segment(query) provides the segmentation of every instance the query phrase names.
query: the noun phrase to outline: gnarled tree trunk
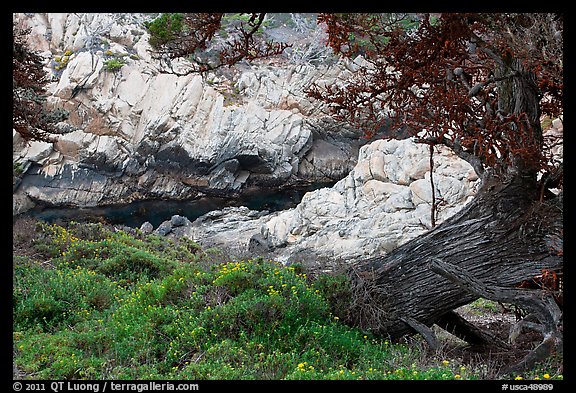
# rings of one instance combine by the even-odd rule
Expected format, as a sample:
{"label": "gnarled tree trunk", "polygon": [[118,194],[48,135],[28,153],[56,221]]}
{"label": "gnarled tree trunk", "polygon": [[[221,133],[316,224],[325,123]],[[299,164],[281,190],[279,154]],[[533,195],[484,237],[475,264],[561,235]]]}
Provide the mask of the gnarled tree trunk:
{"label": "gnarled tree trunk", "polygon": [[[543,270],[562,269],[562,195],[545,201],[539,201],[536,182],[517,176],[502,184],[495,178],[487,180],[474,199],[457,214],[427,233],[406,243],[387,255],[363,261],[353,266],[355,310],[349,314],[352,323],[376,333],[396,338],[417,332],[422,334],[433,347],[436,341],[430,328],[434,324],[450,330],[471,343],[488,343],[490,338],[455,314],[453,310],[481,297],[514,304],[532,314],[530,318],[536,317],[538,324],[526,325],[544,332],[544,341],[551,337],[561,348],[561,335],[556,334],[561,315],[555,302],[540,301],[545,291],[514,289],[518,284],[541,274]],[[509,293],[508,288],[519,292]],[[522,365],[529,365],[529,358]]]}
{"label": "gnarled tree trunk", "polygon": [[[561,16],[548,14],[543,18],[530,14],[443,14],[435,21],[427,14],[418,19],[418,27],[408,35],[398,29],[380,30],[387,22],[375,17],[322,14],[320,19],[326,23],[332,48],[345,55],[362,46],[346,39],[352,31],[368,42],[366,54],[369,66],[360,68],[344,87],[331,86],[310,88],[310,95],[328,102],[337,117],[371,130],[390,116],[395,127],[408,127],[417,142],[447,145],[460,157],[470,163],[484,183],[476,198],[460,212],[439,226],[386,255],[365,260],[352,267],[355,306],[349,316],[351,322],[378,334],[398,337],[415,332],[421,333],[433,347],[436,343],[431,326],[435,324],[451,330],[470,342],[489,342],[490,337],[462,319],[453,310],[480,297],[516,304],[528,314],[519,326],[539,330],[544,334],[543,344],[521,363],[526,366],[541,354],[561,345],[561,311],[549,292],[515,288],[536,276],[562,270],[562,196],[544,195],[555,170],[560,183],[562,169],[549,159],[540,124],[542,108],[554,116],[562,112]],[[558,67],[547,68],[547,64],[557,64],[548,54],[552,48],[559,60]],[[554,26],[549,39],[542,39],[546,26]],[[367,29],[380,32],[363,36],[361,32]],[[537,181],[540,170],[544,174],[541,182]]]}

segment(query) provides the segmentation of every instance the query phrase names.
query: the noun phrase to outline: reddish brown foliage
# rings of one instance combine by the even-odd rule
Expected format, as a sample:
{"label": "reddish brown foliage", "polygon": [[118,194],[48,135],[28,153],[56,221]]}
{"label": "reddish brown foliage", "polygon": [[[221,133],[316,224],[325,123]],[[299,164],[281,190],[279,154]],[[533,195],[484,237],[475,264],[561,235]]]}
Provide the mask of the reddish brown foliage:
{"label": "reddish brown foliage", "polygon": [[325,24],[330,38],[328,44],[337,52],[347,57],[362,53],[371,65],[359,69],[354,78],[340,85],[312,86],[308,95],[326,102],[338,119],[354,124],[365,130],[369,136],[391,119],[395,128],[407,127],[425,143],[446,145],[472,164],[478,173],[489,167],[504,175],[512,169],[534,174],[547,165],[540,125],[540,114],[557,115],[562,113],[562,56],[561,43],[562,19],[549,14],[443,14],[435,21],[430,15],[419,15],[417,28],[411,29],[405,22],[402,29],[398,21],[367,14],[321,14],[317,20]]}
{"label": "reddish brown foliage", "polygon": [[559,307],[563,308],[563,271],[561,270],[542,269],[541,273],[528,280],[523,281],[516,286],[519,288],[543,290],[547,292],[551,293]]}
{"label": "reddish brown foliage", "polygon": [[[549,147],[543,139],[540,121],[542,115],[557,116],[562,113],[563,77],[563,16],[554,14],[479,14],[469,13],[430,15],[352,13],[348,14],[320,14],[317,21],[327,29],[329,46],[337,53],[350,57],[361,55],[367,60],[369,66],[360,66],[352,79],[322,87],[313,84],[308,90],[309,95],[328,104],[336,119],[350,123],[364,130],[369,137],[383,126],[409,130],[422,143],[446,145],[471,164],[480,176],[488,167],[497,177],[517,173],[533,177],[541,170],[563,174],[550,160]],[[236,63],[244,59],[250,60],[280,54],[287,44],[259,41],[255,35],[264,20],[264,13],[252,13],[247,20],[234,27],[232,34],[213,51],[217,58],[210,58],[199,54],[222,26],[223,14],[185,14],[183,33],[163,46],[159,52],[171,58],[186,56],[196,64],[189,72],[201,72]]]}
{"label": "reddish brown foliage", "polygon": [[[203,52],[214,38],[217,32],[221,30],[223,13],[185,13],[183,22],[184,26],[179,35],[159,45],[157,55],[161,58],[178,58],[185,57],[192,62],[192,67],[184,73],[206,72],[220,67],[233,65],[244,59],[249,60],[268,57],[280,54],[289,44],[258,40],[257,33],[261,27],[265,17],[266,13],[251,13],[247,21],[241,23],[232,30],[228,39],[213,51],[216,55]],[[171,68],[172,73],[177,73]]]}
{"label": "reddish brown foliage", "polygon": [[198,49],[205,49],[210,41],[219,30],[221,26],[220,24],[223,13],[195,13],[193,14],[186,14],[184,18],[184,23],[187,34],[179,37],[166,45],[170,52],[171,57],[182,57],[193,53]]}
{"label": "reddish brown foliage", "polygon": [[20,29],[14,24],[13,30],[13,127],[25,140],[49,140],[52,132],[54,132],[53,125],[54,120],[45,109],[45,101],[44,97],[47,80],[42,64],[42,60],[38,54],[28,48],[26,41],[29,30]]}

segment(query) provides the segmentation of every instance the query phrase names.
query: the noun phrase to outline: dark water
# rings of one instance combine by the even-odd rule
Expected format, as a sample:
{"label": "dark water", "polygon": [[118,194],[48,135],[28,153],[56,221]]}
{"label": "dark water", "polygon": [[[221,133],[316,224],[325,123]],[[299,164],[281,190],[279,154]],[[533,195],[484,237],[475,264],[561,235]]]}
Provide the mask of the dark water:
{"label": "dark water", "polygon": [[73,220],[79,222],[106,222],[112,224],[139,227],[146,221],[150,222],[155,228],[164,221],[168,220],[174,215],[185,216],[191,221],[211,211],[233,206],[245,206],[253,210],[267,210],[271,212],[292,208],[298,204],[306,192],[323,187],[328,187],[333,184],[320,183],[308,186],[288,189],[280,191],[276,189],[272,190],[261,190],[244,194],[236,198],[210,197],[204,197],[200,199],[185,201],[176,201],[154,200],[142,201],[119,205],[113,205],[102,207],[80,208],[47,208],[30,210],[26,214],[43,220],[50,223],[58,223]]}

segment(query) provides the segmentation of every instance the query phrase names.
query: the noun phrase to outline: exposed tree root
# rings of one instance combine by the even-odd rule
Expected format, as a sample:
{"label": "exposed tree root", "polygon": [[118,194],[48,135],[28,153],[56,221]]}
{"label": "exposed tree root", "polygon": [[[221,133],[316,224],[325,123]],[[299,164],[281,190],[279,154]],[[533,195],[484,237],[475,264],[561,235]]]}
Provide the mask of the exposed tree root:
{"label": "exposed tree root", "polygon": [[[523,327],[538,331],[544,335],[543,341],[534,349],[529,352],[522,360],[503,369],[499,374],[503,375],[513,372],[526,370],[534,366],[534,364],[545,359],[555,352],[562,352],[563,345],[562,322],[562,312],[556,303],[552,295],[546,291],[517,288],[510,288],[493,285],[480,281],[458,266],[445,262],[437,258],[432,258],[429,268],[436,273],[446,278],[474,295],[497,302],[513,304],[529,313],[513,327],[509,339],[512,344]],[[475,331],[467,337],[475,341],[486,342],[489,337]],[[450,321],[453,316],[448,315],[448,324],[443,326],[450,326]],[[461,329],[462,321],[457,321],[456,325]]]}
{"label": "exposed tree root", "polygon": [[488,331],[479,328],[471,323],[454,311],[450,311],[441,317],[441,318],[436,324],[441,328],[472,345],[489,346],[495,346],[507,349],[511,348],[507,343],[501,340],[495,335]]}

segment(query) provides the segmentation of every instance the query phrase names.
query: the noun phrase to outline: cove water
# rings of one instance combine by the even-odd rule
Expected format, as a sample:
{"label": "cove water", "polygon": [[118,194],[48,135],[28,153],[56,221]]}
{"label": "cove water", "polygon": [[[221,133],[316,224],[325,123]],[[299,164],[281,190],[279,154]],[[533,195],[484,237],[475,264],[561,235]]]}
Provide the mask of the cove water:
{"label": "cove water", "polygon": [[198,199],[183,201],[153,200],[139,201],[126,204],[84,208],[76,208],[64,207],[36,208],[24,213],[50,223],[58,223],[62,221],[93,222],[105,222],[110,224],[121,225],[137,228],[147,221],[155,228],[165,221],[170,219],[174,215],[180,215],[186,217],[191,221],[211,211],[233,206],[245,206],[252,210],[267,210],[271,212],[288,209],[296,206],[300,201],[305,193],[316,189],[334,185],[323,183],[316,183],[309,186],[281,190],[275,189],[247,193],[235,198],[213,197],[203,197]]}

